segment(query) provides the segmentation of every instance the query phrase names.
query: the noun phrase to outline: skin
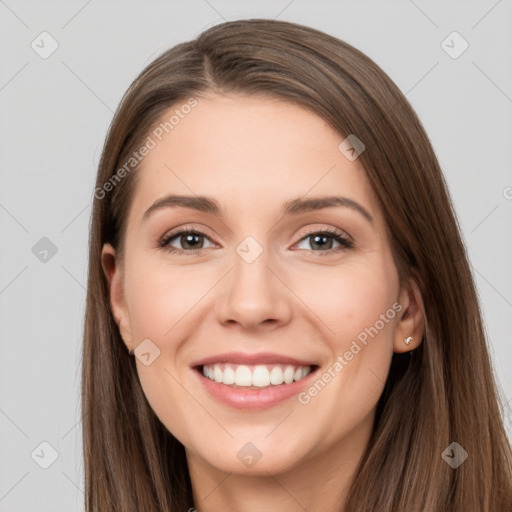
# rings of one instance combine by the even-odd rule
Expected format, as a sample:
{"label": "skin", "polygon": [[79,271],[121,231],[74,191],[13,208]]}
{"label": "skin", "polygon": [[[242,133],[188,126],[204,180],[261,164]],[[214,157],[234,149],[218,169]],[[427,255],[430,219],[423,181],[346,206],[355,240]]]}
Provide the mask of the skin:
{"label": "skin", "polygon": [[[385,229],[386,223],[360,162],[348,160],[337,148],[344,138],[315,113],[289,102],[262,97],[207,95],[144,159],[128,216],[124,260],[120,262],[110,244],[103,247],[102,263],[110,288],[112,312],[128,349],[134,349],[147,338],[160,350],[160,355],[147,367],[136,357],[138,374],[147,399],[161,421],[186,449],[197,511],[254,512],[263,510],[300,511],[341,510],[350,484],[370,438],[377,403],[384,386],[393,353],[416,349],[425,331],[422,299],[414,282],[406,279],[401,287]],[[301,404],[296,396],[265,410],[239,410],[218,402],[205,391],[190,366],[192,361],[226,351],[271,352],[318,362],[320,375],[350,348],[352,341],[396,303],[403,309],[378,332],[308,404]],[[373,224],[352,208],[336,206],[282,218],[281,205],[292,198],[335,195],[347,197],[363,206],[373,217]],[[158,199],[172,193],[214,197],[223,208],[223,217],[180,207],[158,209],[142,222],[143,213]],[[174,254],[158,246],[159,239],[188,225],[207,236],[196,239],[199,254]],[[355,241],[352,249],[336,250],[341,244],[331,237],[320,249],[306,229],[316,233],[335,228]],[[263,253],[249,265],[235,250],[249,234],[259,243]],[[236,454],[248,441],[257,447],[262,458],[250,468],[244,465]],[[175,237],[170,246],[190,252],[186,238]],[[409,346],[403,342],[407,336],[414,336]]]}

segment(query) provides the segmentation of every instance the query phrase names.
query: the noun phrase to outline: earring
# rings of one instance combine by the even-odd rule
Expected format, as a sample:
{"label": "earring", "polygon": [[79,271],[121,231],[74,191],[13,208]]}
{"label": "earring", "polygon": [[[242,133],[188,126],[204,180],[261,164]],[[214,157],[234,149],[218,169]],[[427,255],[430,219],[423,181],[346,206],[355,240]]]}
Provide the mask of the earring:
{"label": "earring", "polygon": [[406,338],[405,337],[404,341],[406,345],[409,345],[410,343],[413,339],[413,338],[414,337],[410,336]]}
{"label": "earring", "polygon": [[134,355],[134,351],[131,349],[128,350],[129,355]]}

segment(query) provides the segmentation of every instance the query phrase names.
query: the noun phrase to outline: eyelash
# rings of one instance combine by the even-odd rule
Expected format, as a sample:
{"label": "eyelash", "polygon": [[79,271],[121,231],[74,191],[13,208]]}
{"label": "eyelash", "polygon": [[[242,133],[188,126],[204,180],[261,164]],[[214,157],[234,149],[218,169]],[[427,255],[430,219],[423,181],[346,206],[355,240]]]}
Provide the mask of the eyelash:
{"label": "eyelash", "polygon": [[[331,235],[327,237],[334,239],[341,244],[340,247],[335,248],[324,251],[320,251],[308,250],[311,252],[317,253],[316,256],[321,256],[328,255],[353,248],[353,242],[336,230],[327,228],[323,230],[311,230],[305,233],[298,242],[299,243],[311,236],[315,234],[324,235]],[[167,245],[175,238],[185,234],[195,234],[203,236],[209,239],[209,237],[204,233],[195,229],[189,228],[184,229],[164,237],[159,243],[159,247],[171,253],[194,255],[204,250],[204,248],[187,250],[178,249]]]}

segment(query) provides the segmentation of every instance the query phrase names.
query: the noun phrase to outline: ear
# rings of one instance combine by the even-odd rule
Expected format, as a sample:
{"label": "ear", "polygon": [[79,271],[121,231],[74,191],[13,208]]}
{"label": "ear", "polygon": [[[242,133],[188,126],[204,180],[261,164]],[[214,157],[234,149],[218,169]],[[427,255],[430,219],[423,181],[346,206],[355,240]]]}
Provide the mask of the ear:
{"label": "ear", "polygon": [[[394,353],[400,353],[407,352],[413,350],[419,346],[422,340],[425,329],[425,317],[424,306],[420,290],[416,282],[412,277],[405,281],[400,290],[399,303],[403,306],[399,314],[400,318],[396,326],[394,345]],[[404,340],[412,336],[410,343],[406,344]]]}
{"label": "ear", "polygon": [[102,267],[108,284],[110,297],[110,305],[113,316],[118,327],[125,344],[129,350],[133,350],[132,343],[132,334],[129,314],[125,299],[124,288],[123,290],[122,268],[116,260],[116,253],[114,248],[109,244],[104,244],[102,251]]}

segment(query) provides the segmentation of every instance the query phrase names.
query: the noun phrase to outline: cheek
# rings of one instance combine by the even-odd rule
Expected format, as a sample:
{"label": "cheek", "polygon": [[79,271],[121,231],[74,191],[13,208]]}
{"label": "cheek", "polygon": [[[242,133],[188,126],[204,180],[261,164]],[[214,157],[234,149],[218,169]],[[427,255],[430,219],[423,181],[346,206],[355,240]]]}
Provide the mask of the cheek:
{"label": "cheek", "polygon": [[218,276],[204,265],[184,266],[183,268],[140,255],[132,251],[131,260],[126,262],[125,293],[129,311],[132,334],[136,346],[144,340],[149,339],[153,343],[149,345],[151,362],[146,366],[140,360],[136,359],[137,370],[144,393],[152,409],[166,427],[184,444],[188,444],[190,440],[204,436],[200,426],[204,425],[205,417],[204,410],[191,396],[186,384],[189,370],[182,362],[182,350],[204,320],[201,310],[208,301],[207,293],[218,280]]}
{"label": "cheek", "polygon": [[127,279],[125,285],[125,291],[128,303],[132,331],[136,340],[141,341],[146,338],[154,339],[156,344],[161,344],[165,338],[167,345],[173,337],[173,331],[187,323],[187,315],[201,300],[215,281],[214,276],[198,267],[191,271],[192,267],[181,269],[177,266],[171,267],[159,262],[155,262],[136,264],[138,260],[134,259],[132,268],[127,270]]}
{"label": "cheek", "polygon": [[304,302],[318,315],[318,321],[329,327],[329,335],[325,337],[330,341],[332,349],[337,355],[350,349],[353,340],[357,340],[363,345],[371,340],[390,338],[398,316],[393,306],[398,295],[398,278],[393,268],[384,261],[370,261],[362,263],[342,265],[338,268],[333,267],[316,274],[314,278],[307,282],[303,280],[298,293],[305,298]]}
{"label": "cheek", "polygon": [[398,294],[398,277],[391,266],[376,262],[372,265],[340,269],[332,278],[327,293],[317,297],[317,308],[322,307],[322,320],[335,331],[329,338],[331,357],[313,384],[299,398],[311,417],[317,418],[318,434],[326,445],[341,433],[328,426],[335,422],[346,434],[372,412],[383,391],[393,353],[393,343],[394,329],[399,317],[400,306],[396,301]]}
{"label": "cheek", "polygon": [[371,411],[380,396],[386,381],[393,352],[394,330],[399,317],[400,306],[396,301],[398,294],[398,278],[392,267],[376,262],[372,265],[344,267],[315,282],[319,285],[315,293],[310,293],[308,306],[317,311],[322,323],[329,326],[329,335],[323,339],[329,344],[330,356],[314,384],[299,398],[301,403],[309,407],[312,417],[325,418],[324,425],[329,423],[328,418],[336,418],[348,428],[351,423],[355,424]]}

